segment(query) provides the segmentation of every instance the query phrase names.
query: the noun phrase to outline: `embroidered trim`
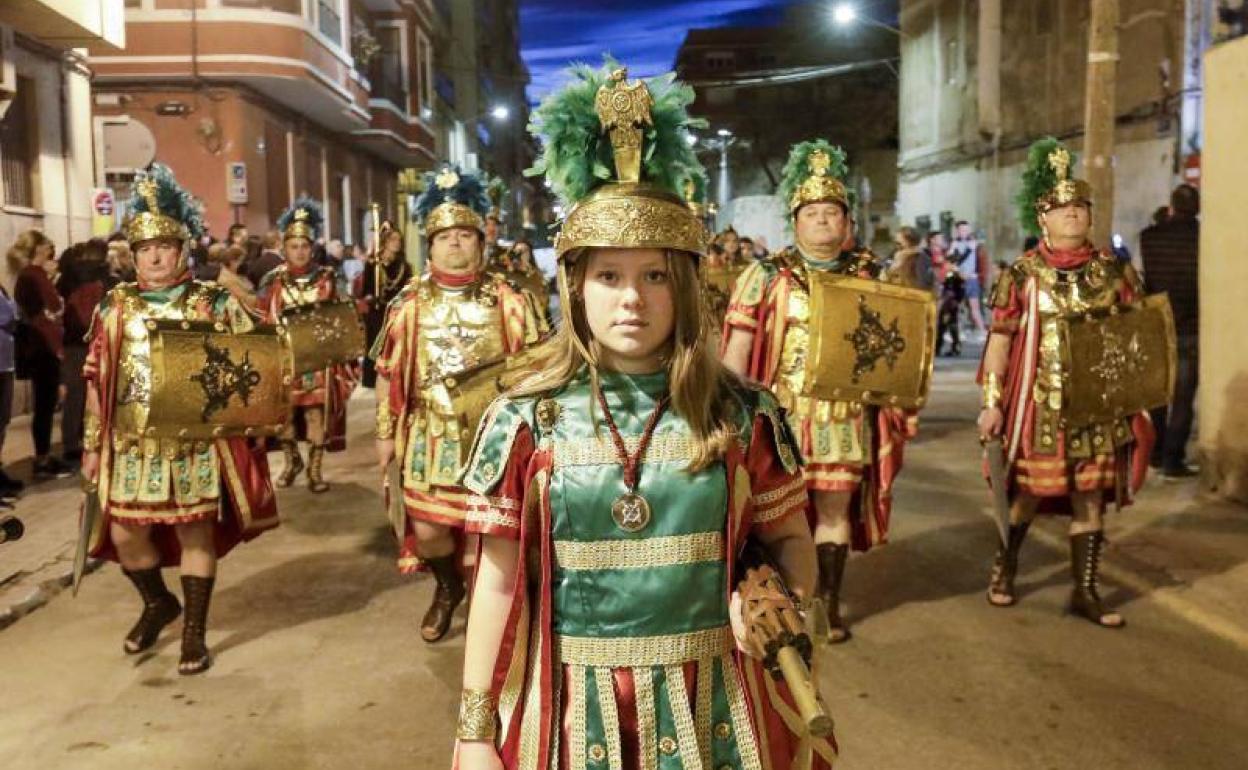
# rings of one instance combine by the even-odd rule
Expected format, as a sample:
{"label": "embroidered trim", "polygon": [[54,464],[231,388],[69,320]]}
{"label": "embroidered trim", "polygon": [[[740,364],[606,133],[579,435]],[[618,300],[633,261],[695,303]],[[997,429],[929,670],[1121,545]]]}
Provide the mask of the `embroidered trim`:
{"label": "embroidered trim", "polygon": [[[610,441],[599,438],[573,441],[553,441],[554,466],[619,465],[619,459],[614,446]],[[653,436],[645,454],[641,459],[641,463],[678,462],[690,462],[696,455],[696,443],[687,435],[661,434]],[[641,436],[623,436],[624,442],[629,454],[635,453],[640,445]]]}
{"label": "embroidered trim", "polygon": [[622,667],[657,665],[677,665],[685,662],[719,654],[732,648],[731,629],[727,626],[692,632],[644,637],[586,637],[560,636],[555,637],[556,657],[559,662],[567,665]]}
{"label": "embroidered trim", "polygon": [[554,541],[556,567],[567,570],[643,569],[716,561],[724,559],[723,536],[719,531],[684,535],[666,536],[637,540],[609,540],[588,542],[568,541]]}
{"label": "embroidered trim", "polygon": [[[729,656],[725,655],[721,659],[721,669],[727,693],[734,730],[737,736],[737,745],[744,770],[763,770],[759,754],[760,743],[752,728],[744,691],[740,677],[740,672]],[[760,727],[764,723],[760,719]]]}
{"label": "embroidered trim", "polygon": [[683,674],[683,667],[679,665],[667,665],[665,669],[666,673],[666,683],[672,715],[674,720],[682,767],[686,770],[703,770],[703,765],[687,691]]}
{"label": "embroidered trim", "polygon": [[502,527],[516,529],[520,527],[520,515],[510,513],[505,509],[494,506],[487,506],[475,505],[470,508],[466,518],[466,524],[493,527]]}
{"label": "embroidered trim", "polygon": [[587,683],[588,669],[580,665],[571,667],[569,671],[570,679],[573,684],[569,689],[569,696],[572,700],[572,720],[569,753],[573,770],[585,770],[587,757]]}
{"label": "embroidered trim", "polygon": [[639,770],[657,770],[657,724],[654,683],[652,670],[648,667],[632,667],[638,724]]}
{"label": "embroidered trim", "polygon": [[712,768],[711,741],[711,716],[712,694],[715,658],[707,658],[698,661],[695,714],[696,740],[700,750],[702,765],[708,769]]}
{"label": "embroidered trim", "polygon": [[791,496],[798,491],[805,492],[805,481],[801,478],[797,478],[780,487],[770,491],[759,494],[754,497],[754,504],[758,507],[768,507],[777,501],[785,498]]}
{"label": "embroidered trim", "polygon": [[611,668],[598,667],[593,670],[607,745],[608,768],[623,768],[618,706],[614,686],[614,677]]}
{"label": "embroidered trim", "polygon": [[755,523],[760,524],[768,523],[782,518],[787,514],[797,509],[805,508],[809,502],[804,486],[803,488],[777,504],[763,508],[755,508],[753,519]]}

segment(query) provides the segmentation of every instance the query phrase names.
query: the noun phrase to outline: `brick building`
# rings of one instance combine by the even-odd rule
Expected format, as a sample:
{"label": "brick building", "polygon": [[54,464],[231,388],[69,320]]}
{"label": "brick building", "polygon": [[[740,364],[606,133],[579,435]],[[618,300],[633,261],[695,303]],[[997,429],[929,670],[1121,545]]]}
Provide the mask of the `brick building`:
{"label": "brick building", "polygon": [[94,72],[95,176],[125,200],[135,171],[153,159],[171,165],[180,181],[204,201],[211,233],[221,238],[232,222],[244,222],[253,233],[267,229],[292,198],[305,193],[324,202],[328,236],[357,241],[369,202],[379,202],[387,217],[399,212],[397,179],[400,169],[428,167],[435,159],[435,135],[427,117],[432,98],[436,13],[430,0],[125,0],[126,46],[120,53],[92,45],[89,62]]}

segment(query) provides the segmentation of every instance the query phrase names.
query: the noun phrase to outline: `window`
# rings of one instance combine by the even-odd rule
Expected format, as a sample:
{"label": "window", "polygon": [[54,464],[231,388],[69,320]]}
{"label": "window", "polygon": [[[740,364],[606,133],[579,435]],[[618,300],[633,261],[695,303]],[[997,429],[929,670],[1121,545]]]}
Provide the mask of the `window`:
{"label": "window", "polygon": [[429,41],[422,31],[417,30],[416,39],[416,83],[415,92],[418,101],[417,109],[428,107],[432,108],[433,102],[432,65],[432,49]]}
{"label": "window", "polygon": [[[219,0],[224,7],[247,8],[288,13],[297,15],[301,14],[301,0]],[[127,0],[128,4],[132,0]]]}
{"label": "window", "polygon": [[369,75],[373,96],[387,100],[403,110],[407,110],[407,95],[403,80],[403,68],[401,38],[401,27],[377,27],[374,32],[380,50],[373,60]]}
{"label": "window", "polygon": [[38,172],[37,161],[38,157],[37,134],[38,118],[35,99],[34,82],[31,78],[18,76],[16,93],[4,118],[0,123],[0,174],[3,178],[4,203],[15,206],[36,207],[35,189]]}
{"label": "window", "polygon": [[342,45],[341,27],[340,0],[316,0],[317,6],[318,30],[333,42]]}

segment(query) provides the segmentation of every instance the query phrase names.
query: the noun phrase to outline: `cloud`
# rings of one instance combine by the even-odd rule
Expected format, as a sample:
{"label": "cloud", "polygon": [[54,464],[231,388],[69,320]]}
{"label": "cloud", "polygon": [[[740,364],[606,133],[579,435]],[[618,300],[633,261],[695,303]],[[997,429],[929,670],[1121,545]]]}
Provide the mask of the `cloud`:
{"label": "cloud", "polygon": [[692,0],[681,2],[669,0],[582,0],[573,6],[565,0],[523,0],[520,9],[522,56],[531,73],[529,99],[534,102],[563,83],[562,69],[575,62],[599,63],[607,51],[628,65],[633,76],[651,76],[669,70],[689,29],[738,25],[775,24],[785,7],[795,0]]}

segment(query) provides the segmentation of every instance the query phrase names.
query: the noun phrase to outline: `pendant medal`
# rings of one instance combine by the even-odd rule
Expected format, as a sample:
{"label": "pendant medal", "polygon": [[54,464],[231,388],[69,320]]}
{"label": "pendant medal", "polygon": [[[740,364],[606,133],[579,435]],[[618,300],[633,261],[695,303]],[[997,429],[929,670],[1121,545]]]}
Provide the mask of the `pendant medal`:
{"label": "pendant medal", "polygon": [[634,492],[626,492],[614,501],[612,505],[612,516],[617,526],[624,531],[632,533],[639,532],[647,527],[651,519],[651,507],[645,498]]}

